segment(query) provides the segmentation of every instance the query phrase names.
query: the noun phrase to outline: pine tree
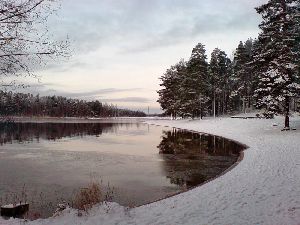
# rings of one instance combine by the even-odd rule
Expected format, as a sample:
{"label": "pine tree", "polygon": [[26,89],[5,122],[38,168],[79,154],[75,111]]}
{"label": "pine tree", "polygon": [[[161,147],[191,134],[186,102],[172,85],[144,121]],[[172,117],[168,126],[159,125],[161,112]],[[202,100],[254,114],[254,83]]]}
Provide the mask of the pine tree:
{"label": "pine tree", "polygon": [[[251,53],[251,49],[252,47],[249,40],[245,44],[241,41],[239,44],[235,54],[234,61],[234,69],[235,85],[235,89],[237,93],[239,98],[241,97],[245,102],[246,99],[249,103],[250,101],[249,97],[251,94],[251,72],[249,71],[249,67],[248,63],[250,62]],[[237,104],[239,105],[240,103],[239,99]],[[243,105],[244,110],[245,109],[245,105]]]}
{"label": "pine tree", "polygon": [[183,78],[185,77],[186,73],[186,64],[183,59],[180,62],[173,66],[165,72],[165,74],[159,79],[163,82],[159,85],[163,88],[162,89],[158,91],[159,97],[158,102],[160,103],[161,107],[165,112],[165,114],[170,115],[171,115],[176,118],[177,116],[181,116],[182,114],[182,107],[183,109],[182,102],[182,95],[183,97],[182,88]]}
{"label": "pine tree", "polygon": [[244,46],[246,50],[246,52],[248,56],[248,58],[252,58],[251,57],[253,53],[253,48],[254,42],[252,38],[249,38],[244,44]]}
{"label": "pine tree", "polygon": [[248,104],[248,108],[250,107],[254,104],[253,100],[253,96],[258,83],[258,79],[256,75],[255,77],[254,71],[254,67],[253,69],[251,62],[253,59],[254,53],[257,46],[257,41],[252,39],[253,38],[249,38],[245,43],[244,46],[246,50],[247,56],[247,62],[245,66],[245,71],[247,75],[247,86]]}
{"label": "pine tree", "polygon": [[227,56],[225,52],[220,50],[221,49],[215,48],[211,54],[211,58],[209,66],[209,79],[208,79],[211,98],[212,110],[211,110],[213,115],[215,116],[220,114],[220,112],[224,114],[227,109],[227,104],[229,96],[228,90],[229,86],[228,84],[229,80],[230,70],[229,72],[230,67],[230,63],[231,63]]}
{"label": "pine tree", "polygon": [[219,78],[219,70],[218,59],[218,55],[220,51],[217,47],[216,49],[214,49],[211,55],[211,58],[209,66],[209,80],[211,93],[211,97],[212,101],[211,100],[212,106],[212,114],[215,118],[216,114],[216,103],[217,89]]}
{"label": "pine tree", "polygon": [[256,9],[258,13],[262,15],[263,21],[260,26],[262,31],[259,37],[259,50],[254,57],[254,62],[259,64],[258,72],[259,78],[259,83],[256,91],[257,103],[257,107],[266,107],[266,116],[271,117],[278,113],[283,113],[285,116],[285,128],[289,130],[289,116],[290,102],[292,97],[296,96],[299,92],[300,87],[299,82],[299,52],[297,40],[299,29],[299,1],[293,0],[269,0],[268,3],[264,4]]}
{"label": "pine tree", "polygon": [[227,113],[228,109],[229,100],[230,92],[230,86],[229,81],[230,83],[231,69],[231,61],[227,56],[227,55],[224,51],[220,51],[220,52],[218,56],[219,60],[219,70],[220,68],[219,74],[220,78],[219,79],[219,87],[221,96],[219,98],[219,112],[223,114],[223,115]]}
{"label": "pine tree", "polygon": [[187,64],[187,74],[184,80],[183,87],[185,108],[188,109],[187,111],[193,118],[197,116],[203,117],[207,105],[208,99],[206,96],[207,94],[207,86],[206,82],[208,75],[208,68],[207,57],[205,47],[203,44],[200,43],[195,46],[193,50],[190,58]]}
{"label": "pine tree", "polygon": [[252,49],[250,60],[251,59],[249,63],[248,64],[249,71],[251,74],[251,88],[250,86],[251,92],[251,96],[252,98],[255,93],[256,88],[257,89],[259,81],[259,74],[261,70],[261,69],[264,65],[264,62],[262,61],[256,60],[254,57],[260,54],[264,45],[264,44],[257,39],[253,40]]}

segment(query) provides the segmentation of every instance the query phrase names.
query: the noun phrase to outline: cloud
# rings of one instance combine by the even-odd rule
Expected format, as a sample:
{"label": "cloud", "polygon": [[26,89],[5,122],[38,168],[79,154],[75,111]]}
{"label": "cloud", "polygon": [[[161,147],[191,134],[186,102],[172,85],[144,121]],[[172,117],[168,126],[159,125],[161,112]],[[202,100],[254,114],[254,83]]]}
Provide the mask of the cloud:
{"label": "cloud", "polygon": [[188,0],[184,1],[180,0],[129,0],[104,0],[100,1],[92,0],[85,1],[77,0],[64,0],[62,8],[61,15],[66,15],[60,20],[54,21],[51,23],[56,24],[54,32],[57,36],[62,37],[67,34],[70,36],[77,54],[85,54],[89,52],[94,51],[102,47],[113,46],[119,49],[122,53],[145,51],[150,49],[164,47],[188,40],[196,36],[220,32],[230,33],[241,29],[252,29],[258,25],[259,21],[259,16],[255,16],[255,12],[254,7],[263,1],[261,0],[254,0],[249,3],[249,0],[225,0],[221,1],[217,0],[208,1],[204,0]]}
{"label": "cloud", "polygon": [[139,97],[125,97],[123,98],[115,98],[105,99],[101,99],[102,102],[117,102],[134,103],[149,103],[151,100],[147,98]]}
{"label": "cloud", "polygon": [[[61,82],[64,87],[49,84],[31,89],[43,95],[61,95],[74,98],[91,99],[101,98],[108,102],[118,102],[139,107],[144,105],[157,106],[155,91],[145,91],[146,88],[157,90],[159,81],[158,77],[162,74],[165,69],[181,58],[188,58],[193,46],[200,42],[206,45],[208,54],[215,47],[221,48],[229,54],[234,50],[240,40],[245,40],[250,37],[256,37],[261,19],[255,11],[254,7],[266,2],[267,0],[153,0],[63,0],[61,10],[49,22],[49,28],[55,39],[62,40],[69,35],[74,56],[67,62],[54,62],[45,67],[42,72],[43,76],[48,76],[45,80]],[[84,86],[87,91],[79,92],[71,89],[72,84],[76,88]],[[96,90],[97,84],[101,80],[101,87],[108,88]],[[137,86],[143,88],[145,94],[141,96]],[[125,86],[129,89],[112,88]],[[141,98],[147,96],[153,99]]]}
{"label": "cloud", "polygon": [[58,72],[62,73],[63,72],[67,72],[71,69],[75,70],[76,69],[87,69],[89,66],[90,65],[84,62],[81,62],[75,59],[76,60],[67,61],[66,59],[64,62],[50,61],[50,63],[46,63],[48,64],[44,67],[40,68],[40,70],[46,70],[52,72]]}
{"label": "cloud", "polygon": [[[143,37],[141,41],[136,41],[134,45],[130,45],[122,51],[126,53],[134,53],[172,46],[194,39],[197,37],[204,37],[210,35],[226,34],[229,36],[233,35],[242,30],[247,31],[257,30],[259,22],[259,16],[255,14],[254,6],[250,7],[246,7],[242,4],[240,4],[235,1],[235,7],[229,7],[225,4],[232,1],[227,0],[222,2],[211,1],[210,3],[199,1],[193,5],[183,6],[180,4],[175,7],[176,12],[171,15],[165,12],[161,19],[161,25],[156,24],[157,29],[153,33],[151,32]],[[181,10],[181,14],[177,12]],[[165,20],[170,22],[162,22]],[[141,32],[140,35],[144,35]]]}
{"label": "cloud", "polygon": [[68,93],[66,93],[66,96],[71,97],[77,97],[75,98],[86,97],[84,98],[89,97],[98,96],[106,94],[113,94],[118,93],[131,92],[141,90],[138,88],[124,89],[110,88],[106,88],[108,89],[103,89],[97,90],[86,92]]}
{"label": "cloud", "polygon": [[[215,36],[219,34],[231,36],[237,36],[242,32],[251,31],[256,30],[252,33],[257,33],[260,17],[255,12],[254,7],[266,1],[264,0],[221,0],[212,0],[208,1],[204,0],[151,0],[153,1],[145,0],[88,0],[84,1],[80,0],[63,0],[61,10],[58,11],[58,16],[51,17],[49,24],[49,28],[55,39],[62,40],[69,36],[71,43],[71,49],[73,49],[73,56],[69,62],[54,62],[49,64],[40,70],[53,72],[66,73],[71,71],[82,70],[87,71],[92,69],[96,70],[111,67],[118,55],[130,54],[134,56],[138,54],[168,47],[197,40],[201,41],[202,37]],[[98,61],[95,61],[93,56],[90,55],[97,51]]]}
{"label": "cloud", "polygon": [[44,96],[51,95],[57,95],[69,97],[74,98],[86,98],[96,96],[115,94],[122,93],[134,92],[138,92],[143,90],[145,89],[139,88],[111,88],[99,89],[90,91],[82,92],[72,92],[62,91],[61,89],[67,88],[62,84],[52,83],[48,82],[44,83],[40,82],[34,83],[23,82],[22,84],[23,84],[25,88],[13,89],[11,90],[27,93],[39,94]]}

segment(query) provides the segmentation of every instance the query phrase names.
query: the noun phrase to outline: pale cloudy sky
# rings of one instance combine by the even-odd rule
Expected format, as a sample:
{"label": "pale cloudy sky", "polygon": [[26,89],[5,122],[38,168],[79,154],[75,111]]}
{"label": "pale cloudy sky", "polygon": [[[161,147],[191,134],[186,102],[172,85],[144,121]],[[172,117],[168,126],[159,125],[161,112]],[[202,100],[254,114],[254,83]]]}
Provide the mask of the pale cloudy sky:
{"label": "pale cloudy sky", "polygon": [[43,95],[53,94],[90,100],[97,99],[123,107],[146,110],[149,105],[151,112],[157,112],[159,108],[156,92],[159,88],[159,78],[169,66],[174,64],[182,58],[188,59],[194,46],[199,42],[205,44],[209,53],[216,47],[223,49],[230,56],[240,40],[246,41],[249,37],[257,37],[260,18],[253,8],[267,1],[265,0],[83,0],[62,0],[62,5],[56,16],[51,17],[50,23],[50,30],[55,39],[63,39],[68,35],[71,41],[72,57],[67,61],[53,62],[37,73],[42,77],[41,83],[34,82],[29,90],[33,92],[39,92]]}

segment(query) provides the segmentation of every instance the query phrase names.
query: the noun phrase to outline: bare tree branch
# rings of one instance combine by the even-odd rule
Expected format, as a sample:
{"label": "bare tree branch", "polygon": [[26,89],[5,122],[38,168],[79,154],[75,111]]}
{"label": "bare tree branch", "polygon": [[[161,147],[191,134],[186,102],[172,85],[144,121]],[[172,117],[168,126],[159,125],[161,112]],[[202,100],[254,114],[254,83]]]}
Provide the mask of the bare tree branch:
{"label": "bare tree branch", "polygon": [[[58,0],[1,0],[0,3],[0,76],[10,78],[24,76],[38,77],[34,73],[35,70],[44,65],[50,60],[54,60],[61,57],[67,57],[69,56],[68,52],[69,44],[68,40],[60,41],[52,41],[49,37],[47,25],[47,19],[52,14],[55,9],[56,4]],[[0,77],[0,83],[2,82]]]}
{"label": "bare tree branch", "polygon": [[[39,1],[30,8],[22,12],[18,12],[16,9],[15,13],[14,11],[12,15],[5,17],[1,19],[0,18],[0,22],[10,19],[14,17],[18,17],[31,12],[32,11],[37,7],[42,4],[45,0],[41,0]],[[30,2],[29,0],[28,2]]]}

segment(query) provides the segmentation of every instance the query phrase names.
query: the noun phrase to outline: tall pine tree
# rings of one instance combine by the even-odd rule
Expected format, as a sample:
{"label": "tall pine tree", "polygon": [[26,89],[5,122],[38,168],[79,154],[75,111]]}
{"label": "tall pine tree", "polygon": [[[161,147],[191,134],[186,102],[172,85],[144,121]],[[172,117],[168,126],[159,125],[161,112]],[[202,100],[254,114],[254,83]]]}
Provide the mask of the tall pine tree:
{"label": "tall pine tree", "polygon": [[158,91],[159,97],[158,102],[160,103],[161,107],[165,112],[165,114],[170,115],[171,115],[175,118],[178,116],[182,116],[182,108],[183,100],[182,102],[183,90],[183,85],[182,87],[183,80],[186,75],[186,64],[187,63],[182,60],[180,62],[173,66],[165,72],[165,74],[159,79],[163,82],[159,85],[163,88]]}
{"label": "tall pine tree", "polygon": [[216,109],[217,93],[219,92],[219,88],[218,90],[220,76],[219,75],[220,70],[219,65],[219,59],[220,49],[216,48],[215,48],[211,54],[211,58],[209,68],[209,80],[210,88],[212,99],[211,104],[212,102],[212,109],[211,111],[213,116],[216,117],[217,111],[216,113]]}
{"label": "tall pine tree", "polygon": [[212,53],[209,68],[209,80],[208,78],[210,94],[212,96],[211,100],[212,114],[215,116],[226,112],[228,107],[227,107],[229,95],[228,89],[229,87],[228,81],[229,83],[230,69],[230,63],[231,63],[227,56],[225,52],[217,48],[215,48]]}
{"label": "tall pine tree", "polygon": [[192,117],[200,116],[202,118],[206,111],[208,99],[207,94],[208,89],[207,85],[208,69],[207,57],[205,47],[203,44],[199,43],[193,48],[191,56],[187,64],[187,75],[185,78],[184,85],[185,87],[183,92],[185,93],[185,106],[188,110]]}
{"label": "tall pine tree", "polygon": [[[241,41],[239,44],[235,54],[234,61],[234,67],[233,65],[234,70],[235,84],[235,89],[239,98],[242,97],[244,104],[247,99],[249,105],[251,100],[250,97],[252,93],[251,92],[251,84],[252,78],[249,66],[249,63],[251,58],[252,44],[250,40],[248,40],[245,44]],[[237,100],[237,104],[239,107],[240,103],[240,101],[238,98]],[[245,104],[243,105],[244,111],[246,106],[246,105]]]}
{"label": "tall pine tree", "polygon": [[293,0],[269,0],[269,1],[256,9],[258,13],[262,15],[263,21],[260,25],[262,31],[259,37],[259,50],[254,57],[254,63],[256,62],[259,66],[258,70],[259,80],[258,87],[256,91],[257,102],[257,106],[266,108],[266,115],[270,117],[278,113],[283,113],[285,116],[285,129],[290,129],[289,116],[291,98],[297,95],[299,92],[300,87],[299,82],[299,52],[297,40],[299,29],[299,1]]}

